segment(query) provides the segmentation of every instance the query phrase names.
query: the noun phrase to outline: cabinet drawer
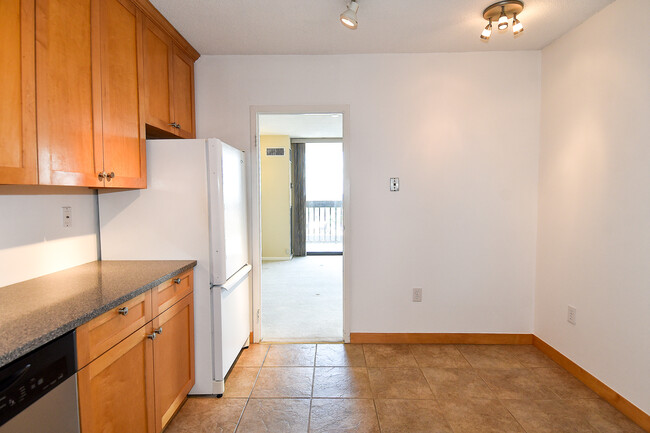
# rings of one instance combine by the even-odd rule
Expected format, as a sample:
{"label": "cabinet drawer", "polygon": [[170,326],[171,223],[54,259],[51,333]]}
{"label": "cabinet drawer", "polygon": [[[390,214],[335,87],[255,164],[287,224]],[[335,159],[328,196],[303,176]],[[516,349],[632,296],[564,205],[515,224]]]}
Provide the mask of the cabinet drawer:
{"label": "cabinet drawer", "polygon": [[190,270],[176,276],[171,279],[166,281],[152,289],[152,294],[153,316],[155,317],[182,299],[193,290],[193,271]]}
{"label": "cabinet drawer", "polygon": [[101,315],[77,328],[77,348],[78,368],[81,368],[114,346],[144,325],[152,319],[151,293],[148,291]]}

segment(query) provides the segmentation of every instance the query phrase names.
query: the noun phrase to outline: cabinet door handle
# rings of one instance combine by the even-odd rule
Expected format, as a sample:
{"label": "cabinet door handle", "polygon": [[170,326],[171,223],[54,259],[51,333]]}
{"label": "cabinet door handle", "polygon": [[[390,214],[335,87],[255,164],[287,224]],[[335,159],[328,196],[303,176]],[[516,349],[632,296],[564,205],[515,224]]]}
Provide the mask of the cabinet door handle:
{"label": "cabinet door handle", "polygon": [[172,280],[174,281],[173,282],[176,284],[180,284],[181,282],[181,278],[176,278]]}
{"label": "cabinet door handle", "polygon": [[113,172],[111,172],[105,175],[108,181],[111,182],[109,181],[115,177],[115,173]]}
{"label": "cabinet door handle", "polygon": [[151,339],[152,340],[156,339],[157,333],[155,332],[151,334],[147,334],[147,338]]}
{"label": "cabinet door handle", "polygon": [[103,171],[98,174],[98,178],[101,180],[106,178],[107,177],[107,173]]}
{"label": "cabinet door handle", "polygon": [[160,335],[161,333],[162,335],[163,329],[162,327],[157,328],[159,329],[154,330],[154,334]]}
{"label": "cabinet door handle", "polygon": [[121,307],[123,308],[119,308],[118,313],[124,316],[126,316],[127,315],[129,310],[128,307]]}
{"label": "cabinet door handle", "polygon": [[176,122],[176,127],[177,129],[181,129],[181,125],[177,123]]}

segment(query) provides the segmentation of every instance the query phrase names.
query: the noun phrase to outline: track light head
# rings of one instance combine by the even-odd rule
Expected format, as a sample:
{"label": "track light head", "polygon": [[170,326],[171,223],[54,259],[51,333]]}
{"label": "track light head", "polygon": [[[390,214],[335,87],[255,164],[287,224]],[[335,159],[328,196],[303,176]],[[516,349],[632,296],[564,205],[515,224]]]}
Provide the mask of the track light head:
{"label": "track light head", "polygon": [[350,29],[356,29],[358,25],[357,16],[357,12],[359,8],[359,4],[353,0],[348,4],[347,8],[340,16],[340,20],[342,24],[346,27]]}
{"label": "track light head", "polygon": [[513,34],[516,35],[517,35],[524,31],[523,25],[521,23],[517,18],[516,14],[514,14],[513,19]]}
{"label": "track light head", "polygon": [[480,34],[480,38],[484,40],[488,40],[490,38],[492,31],[492,20],[490,19],[488,24],[484,29],[481,35]]}
{"label": "track light head", "polygon": [[506,14],[505,13],[504,8],[502,5],[501,12],[501,13],[498,20],[498,28],[499,30],[503,30],[507,29],[508,25],[508,18]]}

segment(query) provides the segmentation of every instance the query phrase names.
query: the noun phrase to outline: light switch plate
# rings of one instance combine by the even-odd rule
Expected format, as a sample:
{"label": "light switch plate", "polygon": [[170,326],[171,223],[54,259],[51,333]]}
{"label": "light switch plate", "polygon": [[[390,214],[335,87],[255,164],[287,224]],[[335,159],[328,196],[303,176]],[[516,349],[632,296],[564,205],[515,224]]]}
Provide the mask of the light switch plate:
{"label": "light switch plate", "polygon": [[576,323],[577,309],[574,307],[570,305],[568,307],[567,321],[572,324],[575,325],[576,325]]}
{"label": "light switch plate", "polygon": [[393,177],[391,178],[390,179],[390,191],[394,192],[399,191],[399,178],[397,177]]}

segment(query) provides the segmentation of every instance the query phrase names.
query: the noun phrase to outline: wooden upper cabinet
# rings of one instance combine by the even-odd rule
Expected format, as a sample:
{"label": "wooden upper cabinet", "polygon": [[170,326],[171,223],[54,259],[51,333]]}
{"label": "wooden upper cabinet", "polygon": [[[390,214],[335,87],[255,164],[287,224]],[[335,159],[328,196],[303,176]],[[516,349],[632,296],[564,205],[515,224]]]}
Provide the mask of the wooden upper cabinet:
{"label": "wooden upper cabinet", "polygon": [[99,0],[36,0],[36,96],[38,155],[40,184],[73,185],[99,187],[105,184],[99,176],[103,169],[103,153],[101,137],[101,103],[99,91],[100,75],[96,32]]}
{"label": "wooden upper cabinet", "polygon": [[145,109],[146,123],[164,131],[175,134],[177,130],[171,125],[174,121],[171,74],[172,68],[172,55],[173,43],[171,37],[150,20],[145,17],[143,34],[144,54]]}
{"label": "wooden upper cabinet", "polygon": [[101,80],[104,170],[107,174],[105,187],[124,188],[146,188],[145,135],[143,89],[142,34],[142,13],[130,0],[101,0],[100,26],[101,30]]}
{"label": "wooden upper cabinet", "polygon": [[175,44],[171,37],[156,24],[145,18],[144,29],[145,97],[146,123],[162,132],[161,136],[175,135],[184,138],[195,138],[194,91],[194,60]]}
{"label": "wooden upper cabinet", "polygon": [[173,53],[173,84],[174,118],[177,125],[178,135],[184,138],[195,138],[194,91],[194,61],[176,46],[174,46]]}
{"label": "wooden upper cabinet", "polygon": [[101,188],[146,188],[146,124],[169,137],[193,138],[195,133],[193,64],[199,55],[154,7],[149,0],[0,0],[0,132],[0,184],[28,184],[65,185]]}
{"label": "wooden upper cabinet", "polygon": [[34,0],[0,0],[0,7],[0,87],[0,157],[0,184],[38,184],[35,112],[35,91],[34,76],[35,72],[34,35]]}

